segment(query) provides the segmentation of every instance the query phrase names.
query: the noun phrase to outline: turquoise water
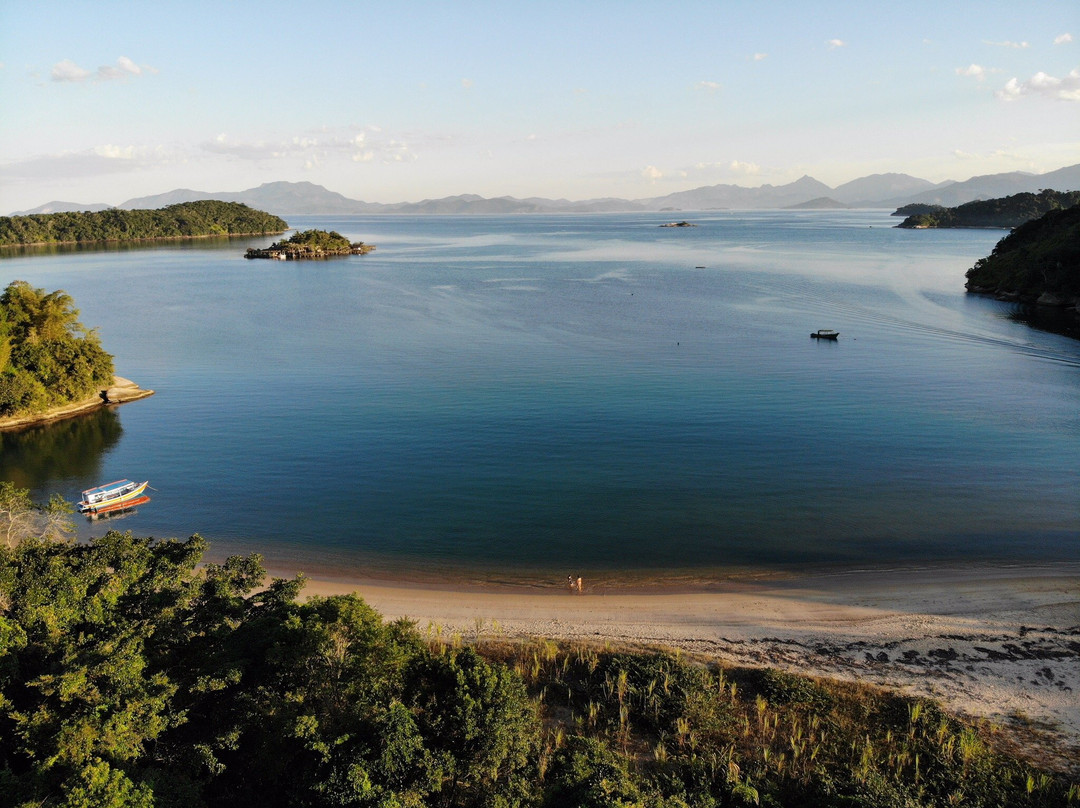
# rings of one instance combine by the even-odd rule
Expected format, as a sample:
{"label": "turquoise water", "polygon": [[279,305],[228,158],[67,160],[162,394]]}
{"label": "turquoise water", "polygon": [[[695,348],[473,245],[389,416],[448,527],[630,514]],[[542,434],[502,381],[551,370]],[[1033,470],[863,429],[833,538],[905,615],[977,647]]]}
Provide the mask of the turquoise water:
{"label": "turquoise water", "polygon": [[[121,374],[158,392],[145,401],[26,433],[0,435],[0,478],[74,500],[81,489],[121,477],[151,480],[152,502],[122,520],[78,524],[83,537],[115,527],[158,537],[208,536],[218,553],[260,551],[283,570],[343,567],[362,573],[456,576],[470,569],[491,576],[573,571],[610,575],[818,564],[871,565],[949,561],[1048,561],[1080,558],[1080,343],[1017,324],[1008,305],[963,294],[964,272],[1002,237],[1001,231],[901,231],[884,211],[679,213],[697,228],[658,228],[668,214],[489,217],[289,217],[292,226],[328,228],[379,246],[371,255],[316,263],[245,261],[243,251],[268,239],[2,258],[3,276],[72,294],[85,324],[97,327]],[[818,327],[841,331],[837,344],[808,338]]]}

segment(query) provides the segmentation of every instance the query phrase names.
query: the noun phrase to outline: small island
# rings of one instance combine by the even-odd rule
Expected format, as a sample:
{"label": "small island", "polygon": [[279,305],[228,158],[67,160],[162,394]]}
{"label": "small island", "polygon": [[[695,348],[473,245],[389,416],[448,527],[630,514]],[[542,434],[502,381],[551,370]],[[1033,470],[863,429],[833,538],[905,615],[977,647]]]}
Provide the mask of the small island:
{"label": "small island", "polygon": [[897,227],[907,229],[948,228],[1013,228],[1051,211],[1067,208],[1080,203],[1080,191],[1062,192],[1051,190],[1043,190],[1038,193],[1021,193],[1001,198],[973,201],[954,207],[914,205],[898,209],[893,215],[908,215]]}
{"label": "small island", "polygon": [[323,259],[331,257],[353,255],[362,255],[375,250],[375,246],[359,242],[350,243],[348,239],[335,231],[312,229],[296,233],[289,238],[262,249],[250,248],[246,251],[245,257],[251,259],[256,258],[286,260]]}
{"label": "small island", "polygon": [[106,405],[136,400],[154,393],[114,374],[113,357],[102,349],[96,332],[83,328],[70,296],[61,290],[48,293],[23,281],[13,281],[0,296],[0,430],[19,429],[71,416]]}
{"label": "small island", "polygon": [[0,217],[0,246],[22,246],[149,241],[247,235],[281,234],[288,229],[288,224],[281,218],[240,203],[206,200],[177,204],[154,210],[123,210],[115,208],[103,211],[70,212]]}
{"label": "small island", "polygon": [[661,227],[667,228],[678,227],[696,227],[697,225],[684,220],[677,222],[672,222],[659,225]]}

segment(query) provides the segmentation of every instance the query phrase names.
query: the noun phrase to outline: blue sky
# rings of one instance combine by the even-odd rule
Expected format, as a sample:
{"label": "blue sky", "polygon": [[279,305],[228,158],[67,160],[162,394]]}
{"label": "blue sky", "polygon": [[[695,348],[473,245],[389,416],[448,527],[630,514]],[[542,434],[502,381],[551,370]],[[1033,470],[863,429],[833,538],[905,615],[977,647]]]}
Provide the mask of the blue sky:
{"label": "blue sky", "polygon": [[182,187],[208,191],[240,190],[275,180],[311,181],[353,198],[381,202],[414,201],[460,193],[582,199],[605,196],[643,198],[715,183],[782,184],[808,174],[832,186],[872,173],[903,172],[935,181],[1017,170],[1040,173],[1080,162],[1080,3],[1076,2],[744,2],[357,2],[145,2],[0,0],[0,214],[56,200],[107,204]]}

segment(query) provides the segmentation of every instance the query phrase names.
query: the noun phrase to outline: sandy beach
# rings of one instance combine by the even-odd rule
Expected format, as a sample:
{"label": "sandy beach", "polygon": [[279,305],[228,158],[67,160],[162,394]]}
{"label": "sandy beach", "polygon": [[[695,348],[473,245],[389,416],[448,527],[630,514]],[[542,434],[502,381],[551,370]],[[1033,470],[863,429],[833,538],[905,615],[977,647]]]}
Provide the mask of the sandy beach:
{"label": "sandy beach", "polygon": [[802,573],[778,579],[735,581],[721,591],[674,591],[658,587],[610,592],[601,581],[585,580],[582,593],[554,585],[540,591],[424,587],[316,578],[304,589],[307,596],[355,592],[388,619],[408,617],[422,630],[439,626],[444,636],[459,633],[466,641],[479,635],[518,638],[541,636],[564,640],[665,647],[740,665],[767,666],[888,686],[907,694],[933,697],[954,711],[1008,727],[1022,745],[1035,729],[1048,756],[1057,755],[1057,767],[1072,768],[1080,757],[1080,563],[1031,566],[993,566]]}

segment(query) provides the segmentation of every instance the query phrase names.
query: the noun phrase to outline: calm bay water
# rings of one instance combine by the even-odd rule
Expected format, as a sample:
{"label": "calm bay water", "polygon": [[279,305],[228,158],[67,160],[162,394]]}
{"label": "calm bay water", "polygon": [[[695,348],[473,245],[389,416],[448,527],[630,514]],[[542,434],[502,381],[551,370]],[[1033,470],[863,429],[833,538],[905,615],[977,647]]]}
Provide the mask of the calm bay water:
{"label": "calm bay water", "polygon": [[[358,573],[455,576],[469,570],[489,576],[644,573],[818,564],[930,564],[942,561],[1050,561],[1080,557],[1080,343],[1014,323],[1009,306],[963,294],[964,272],[1000,239],[1002,231],[899,231],[887,211],[688,213],[696,228],[660,228],[658,215],[479,217],[289,217],[293,227],[325,227],[379,246],[371,255],[317,263],[246,261],[243,250],[269,239],[0,258],[4,278],[67,291],[116,359],[117,372],[157,391],[149,400],[24,433],[0,435],[0,479],[74,500],[82,488],[123,477],[151,480],[153,501],[122,520],[79,524],[84,538],[114,527],[163,538],[203,533],[220,553],[258,551],[284,571],[342,567]],[[818,327],[841,331],[837,344],[808,338]]]}

